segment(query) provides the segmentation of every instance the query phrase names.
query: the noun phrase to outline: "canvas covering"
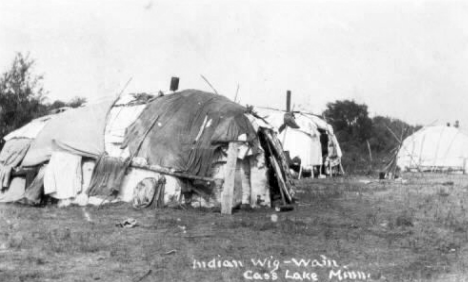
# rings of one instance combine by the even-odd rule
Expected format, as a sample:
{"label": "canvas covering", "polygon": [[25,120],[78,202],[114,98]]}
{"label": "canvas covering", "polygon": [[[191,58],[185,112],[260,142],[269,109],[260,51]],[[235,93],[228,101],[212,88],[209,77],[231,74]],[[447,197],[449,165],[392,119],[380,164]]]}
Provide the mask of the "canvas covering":
{"label": "canvas covering", "polygon": [[[339,165],[342,154],[341,149],[331,126],[324,120],[314,115],[298,112],[294,112],[295,122],[300,128],[285,127],[279,134],[277,138],[281,141],[285,151],[289,151],[291,159],[298,156],[301,160],[301,165],[304,167],[320,166],[323,162],[322,150],[320,140],[320,134],[319,129],[324,131],[328,134],[329,138],[327,162],[333,165]],[[284,117],[285,112],[279,110],[258,108],[259,115],[263,117],[272,125],[278,130],[285,122]]]}
{"label": "canvas covering", "polygon": [[207,176],[213,160],[215,150],[223,143],[238,140],[239,136],[245,134],[247,141],[253,149],[258,147],[256,131],[245,115],[246,109],[223,96],[195,90],[186,90],[176,93],[160,97],[149,103],[138,119],[128,129],[124,146],[128,145],[131,154],[146,159],[149,164],[153,164],[200,176]]}
{"label": "canvas covering", "polygon": [[61,113],[47,123],[33,142],[21,165],[25,167],[38,165],[49,160],[56,147],[77,155],[96,158],[104,152],[104,140],[103,136],[105,128],[107,114],[113,102],[105,102],[98,104],[74,109]]}
{"label": "canvas covering", "polygon": [[424,128],[418,131],[404,140],[397,157],[397,165],[402,169],[428,169],[449,168],[467,170],[468,150],[468,136],[456,128],[444,126],[433,126]]}

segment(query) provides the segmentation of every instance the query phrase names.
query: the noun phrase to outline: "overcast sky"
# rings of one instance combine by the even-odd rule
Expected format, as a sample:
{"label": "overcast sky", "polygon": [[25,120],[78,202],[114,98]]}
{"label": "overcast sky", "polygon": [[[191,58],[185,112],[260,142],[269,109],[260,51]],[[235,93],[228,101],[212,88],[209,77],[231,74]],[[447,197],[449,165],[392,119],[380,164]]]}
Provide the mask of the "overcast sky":
{"label": "overcast sky", "polygon": [[285,94],[287,89],[292,90],[294,107],[320,113],[327,103],[340,99],[351,99],[367,104],[372,115],[384,115],[402,119],[410,123],[429,124],[435,121],[444,122],[460,120],[462,125],[468,125],[468,1],[218,1],[153,1],[149,0],[115,1],[19,1],[1,0],[0,5],[0,72],[8,71],[16,52],[28,53],[37,61],[36,72],[45,75],[45,87],[49,92],[49,100],[68,100],[75,96],[87,97],[91,101],[120,92],[129,79],[133,78],[126,92],[155,92],[169,89],[170,76],[179,76],[181,80],[180,88],[210,89],[200,76],[205,75],[218,91],[232,99],[239,83],[241,103],[281,108],[285,108]]}

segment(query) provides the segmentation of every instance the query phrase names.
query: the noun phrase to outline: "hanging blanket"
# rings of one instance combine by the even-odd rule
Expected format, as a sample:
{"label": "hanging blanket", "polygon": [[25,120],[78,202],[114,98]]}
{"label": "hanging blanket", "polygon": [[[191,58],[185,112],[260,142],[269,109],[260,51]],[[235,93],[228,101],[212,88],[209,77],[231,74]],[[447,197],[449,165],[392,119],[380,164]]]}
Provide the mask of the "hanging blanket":
{"label": "hanging blanket", "polygon": [[107,196],[113,194],[118,194],[123,179],[125,175],[125,172],[128,167],[130,163],[130,159],[126,161],[122,160],[119,158],[111,157],[107,155],[101,155],[96,164],[91,181],[89,186],[88,195],[91,196]]}

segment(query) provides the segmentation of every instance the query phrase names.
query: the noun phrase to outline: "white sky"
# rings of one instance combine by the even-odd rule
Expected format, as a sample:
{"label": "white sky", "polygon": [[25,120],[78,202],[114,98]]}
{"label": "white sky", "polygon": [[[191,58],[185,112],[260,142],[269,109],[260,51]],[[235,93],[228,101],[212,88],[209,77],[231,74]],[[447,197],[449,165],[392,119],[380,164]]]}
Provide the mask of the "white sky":
{"label": "white sky", "polygon": [[91,101],[120,92],[129,79],[134,77],[126,92],[154,92],[168,89],[171,76],[179,76],[181,80],[180,88],[211,90],[199,75],[205,75],[218,91],[233,99],[239,82],[241,103],[284,108],[286,89],[292,90],[295,107],[319,113],[324,109],[326,103],[341,99],[354,99],[358,102],[367,104],[371,113],[396,117],[411,123],[429,124],[434,121],[445,122],[459,120],[467,127],[468,89],[468,1],[255,1],[158,1],[154,0],[110,1],[39,1],[35,0],[25,1],[1,0],[0,5],[0,73],[8,70],[16,52],[28,53],[37,61],[36,72],[45,74],[45,87],[49,92],[49,99],[68,100],[75,96],[85,96]]}

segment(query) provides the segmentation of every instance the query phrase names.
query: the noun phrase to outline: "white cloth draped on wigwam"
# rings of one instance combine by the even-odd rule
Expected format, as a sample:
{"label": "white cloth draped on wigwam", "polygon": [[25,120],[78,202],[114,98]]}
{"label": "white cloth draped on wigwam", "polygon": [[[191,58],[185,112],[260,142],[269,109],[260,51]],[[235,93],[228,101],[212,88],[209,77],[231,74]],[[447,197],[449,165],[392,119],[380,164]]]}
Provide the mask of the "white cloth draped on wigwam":
{"label": "white cloth draped on wigwam", "polygon": [[57,199],[68,199],[76,197],[79,192],[81,192],[82,185],[81,156],[76,155],[65,152],[57,151],[53,153],[49,163],[45,172],[44,181],[44,194],[49,195]]}

